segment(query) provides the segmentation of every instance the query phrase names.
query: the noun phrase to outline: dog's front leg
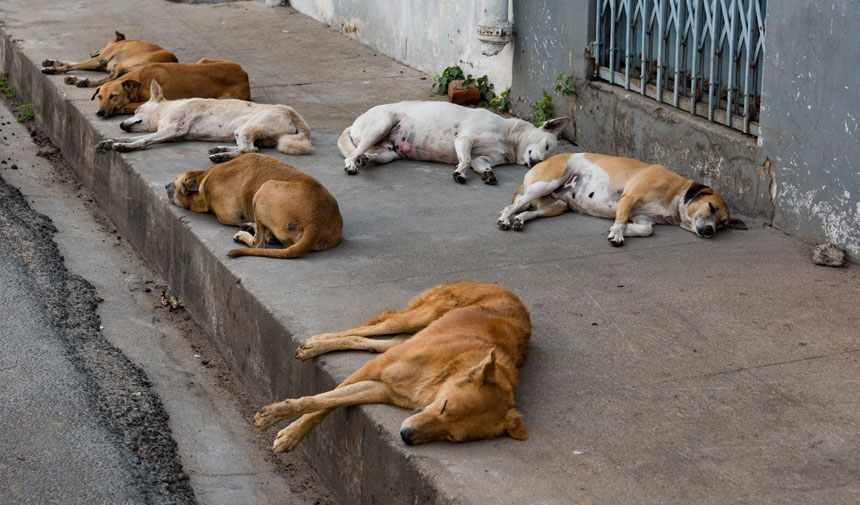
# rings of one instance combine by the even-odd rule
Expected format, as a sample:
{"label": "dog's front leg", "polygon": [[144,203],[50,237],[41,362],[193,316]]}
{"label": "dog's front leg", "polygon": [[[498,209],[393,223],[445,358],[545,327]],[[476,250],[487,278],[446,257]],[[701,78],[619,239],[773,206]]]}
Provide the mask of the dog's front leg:
{"label": "dog's front leg", "polygon": [[[113,139],[99,143],[96,148],[97,152],[102,152],[109,149],[119,152],[125,152],[144,149],[153,144],[164,142],[183,136],[184,132],[180,133],[176,132],[156,131],[156,132],[133,139]],[[98,148],[107,142],[111,142],[109,145],[102,147],[102,151]]]}
{"label": "dog's front leg", "polygon": [[490,158],[485,156],[480,156],[480,157],[473,159],[471,165],[474,171],[479,174],[484,183],[490,185],[496,185],[497,181],[492,170],[492,164]]}
{"label": "dog's front leg", "polygon": [[317,395],[304,397],[296,399],[290,399],[268,405],[255,415],[255,426],[262,429],[270,426],[282,420],[302,414],[341,407],[372,403],[387,403],[390,397],[388,387],[383,382],[375,380],[361,380]]}
{"label": "dog's front leg", "polygon": [[453,174],[453,178],[457,183],[464,184],[466,181],[465,171],[472,165],[471,152],[475,139],[471,137],[461,135],[456,138],[454,144],[455,150],[458,160],[458,165]]}
{"label": "dog's front leg", "polygon": [[625,193],[620,198],[617,203],[616,210],[616,215],[615,222],[609,231],[608,239],[612,245],[618,247],[624,245],[624,236],[632,209],[634,208],[638,200],[630,195]]}

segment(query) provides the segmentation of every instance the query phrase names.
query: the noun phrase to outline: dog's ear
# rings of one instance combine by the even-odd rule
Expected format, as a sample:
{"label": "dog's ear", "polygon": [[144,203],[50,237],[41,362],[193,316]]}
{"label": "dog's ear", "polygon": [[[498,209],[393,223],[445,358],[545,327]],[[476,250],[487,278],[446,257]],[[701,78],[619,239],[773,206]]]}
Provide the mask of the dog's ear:
{"label": "dog's ear", "polygon": [[748,228],[746,224],[741,220],[737,219],[731,219],[728,224],[727,227],[731,229],[748,230]]}
{"label": "dog's ear", "polygon": [[95,89],[93,94],[91,98],[91,101],[95,99],[99,92],[100,88],[100,86]]}
{"label": "dog's ear", "polygon": [[541,129],[552,133],[558,136],[569,121],[569,117],[558,117],[550,120],[544,123],[541,127]]}
{"label": "dog's ear", "polygon": [[193,178],[188,178],[184,179],[181,183],[181,189],[184,195],[189,195],[190,193],[199,192],[199,187],[198,182],[196,177],[191,177]]}
{"label": "dog's ear", "polygon": [[520,413],[516,409],[512,409],[507,412],[505,423],[505,431],[508,435],[517,440],[525,440],[528,438],[528,434]]}
{"label": "dog's ear", "polygon": [[699,196],[709,195],[713,194],[713,190],[709,187],[695,182],[693,182],[685,194],[682,200],[685,205]]}
{"label": "dog's ear", "polygon": [[127,39],[126,38],[125,34],[122,33],[118,31],[115,31],[115,41],[119,41]]}
{"label": "dog's ear", "polygon": [[491,350],[486,358],[469,372],[469,381],[480,386],[493,380],[495,376],[495,351]]}
{"label": "dog's ear", "polygon": [[150,100],[159,101],[163,101],[165,98],[162,89],[157,80],[153,79],[150,86]]}
{"label": "dog's ear", "polygon": [[129,100],[132,102],[136,102],[138,101],[141,84],[140,82],[132,79],[128,79],[122,82],[122,88],[127,92]]}

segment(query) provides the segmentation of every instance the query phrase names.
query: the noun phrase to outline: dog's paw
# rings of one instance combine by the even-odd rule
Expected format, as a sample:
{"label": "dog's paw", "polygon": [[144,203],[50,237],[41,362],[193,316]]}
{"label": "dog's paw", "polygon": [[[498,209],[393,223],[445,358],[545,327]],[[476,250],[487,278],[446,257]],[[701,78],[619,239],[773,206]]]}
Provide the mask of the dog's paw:
{"label": "dog's paw", "polygon": [[460,184],[465,184],[467,180],[465,176],[462,173],[455,171],[452,175],[455,182],[459,183]]}
{"label": "dog's paw", "polygon": [[366,154],[362,154],[357,157],[356,156],[355,164],[356,166],[361,168],[366,167],[370,164],[370,159]]}
{"label": "dog's paw", "polygon": [[75,85],[78,80],[77,76],[72,75],[68,75],[64,77],[64,83],[68,85]]}
{"label": "dog's paw", "polygon": [[251,222],[247,222],[240,225],[240,230],[248,233],[253,236],[254,235],[256,235],[256,227],[255,223]]}
{"label": "dog's paw", "polygon": [[44,59],[42,63],[42,67],[53,67],[58,66],[58,62],[57,60],[49,59]]}
{"label": "dog's paw", "polygon": [[221,153],[211,154],[209,156],[210,161],[214,163],[220,163],[228,161],[233,158],[228,153],[222,152]]}
{"label": "dog's paw", "polygon": [[41,68],[41,72],[44,74],[51,75],[59,73],[57,69],[51,66],[49,66]]}
{"label": "dog's paw", "polygon": [[250,247],[253,243],[254,238],[251,234],[246,231],[239,231],[234,234],[232,238],[236,242],[243,244]]}
{"label": "dog's paw", "polygon": [[254,421],[254,426],[259,429],[265,429],[275,424],[285,418],[277,414],[277,409],[281,402],[268,405],[264,407],[258,412],[255,414]]}
{"label": "dog's paw", "polygon": [[497,184],[497,180],[494,175],[492,171],[489,171],[481,173],[481,177],[484,183],[488,185],[495,185]]}
{"label": "dog's paw", "polygon": [[517,217],[516,216],[513,220],[512,225],[512,229],[515,231],[523,231],[525,226],[524,222],[521,218]]}
{"label": "dog's paw", "polygon": [[213,154],[222,153],[230,150],[232,149],[228,146],[216,146],[208,149],[208,154]]}
{"label": "dog's paw", "polygon": [[81,88],[88,87],[89,85],[89,79],[87,78],[79,78],[81,79],[77,79],[74,83],[75,86]]}
{"label": "dog's paw", "polygon": [[100,142],[95,146],[95,151],[98,153],[104,153],[113,149],[114,142],[111,138]]}
{"label": "dog's paw", "polygon": [[276,437],[273,444],[273,452],[278,453],[293,451],[297,446],[307,435],[307,431],[299,424],[294,423],[281,430]]}
{"label": "dog's paw", "polygon": [[295,358],[302,361],[313,358],[318,354],[314,352],[314,344],[311,342],[305,342],[297,349],[295,354]]}
{"label": "dog's paw", "polygon": [[346,166],[345,168],[345,172],[349,175],[356,175],[358,172],[358,167],[357,167],[353,165],[351,166]]}
{"label": "dog's paw", "polygon": [[500,230],[509,230],[511,227],[511,222],[503,219],[499,219],[497,222],[497,226],[498,226]]}
{"label": "dog's paw", "polygon": [[623,246],[624,242],[623,229],[624,227],[617,225],[613,225],[610,229],[607,239],[609,240],[610,244],[616,247]]}

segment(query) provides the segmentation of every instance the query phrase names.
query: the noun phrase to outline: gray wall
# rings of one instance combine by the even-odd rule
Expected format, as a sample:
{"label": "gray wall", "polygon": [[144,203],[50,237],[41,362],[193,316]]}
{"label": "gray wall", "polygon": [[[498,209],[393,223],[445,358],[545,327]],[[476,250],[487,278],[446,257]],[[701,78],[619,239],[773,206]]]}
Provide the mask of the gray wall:
{"label": "gray wall", "polygon": [[568,100],[554,95],[556,115],[570,115],[574,121],[566,133],[586,149],[658,162],[723,191],[732,208],[743,213],[765,219],[776,227],[810,242],[830,241],[847,250],[853,262],[860,258],[860,175],[858,125],[860,114],[860,33],[860,1],[835,1],[821,7],[802,0],[783,0],[768,3],[762,97],[761,134],[758,139],[706,121],[603,82],[590,81],[592,66],[585,52],[592,37],[593,1],[518,0],[514,3],[515,47],[512,76],[515,113],[527,117],[544,88],[552,94],[557,74],[564,72],[575,77],[576,97]]}

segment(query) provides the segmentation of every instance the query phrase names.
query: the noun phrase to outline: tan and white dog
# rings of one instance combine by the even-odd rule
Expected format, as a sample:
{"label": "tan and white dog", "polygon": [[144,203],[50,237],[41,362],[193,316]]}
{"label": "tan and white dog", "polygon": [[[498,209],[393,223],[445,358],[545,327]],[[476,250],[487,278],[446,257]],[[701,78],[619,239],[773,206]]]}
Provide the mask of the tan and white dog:
{"label": "tan and white dog", "polygon": [[122,122],[119,126],[126,132],[154,132],[137,138],[117,138],[101,141],[96,146],[96,152],[105,152],[112,149],[121,152],[140,150],[157,143],[179,140],[227,141],[235,139],[237,146],[222,146],[209,149],[210,160],[217,163],[232,159],[244,153],[255,152],[261,147],[276,147],[281,152],[287,154],[307,154],[311,152],[310,130],[301,116],[293,109],[287,105],[260,104],[234,99],[207,99],[197,98],[174,100],[166,100],[157,81],[152,79],[149,100],[139,107],[133,117]]}
{"label": "tan and white dog", "polygon": [[352,125],[344,130],[337,144],[345,160],[345,169],[348,174],[356,174],[359,168],[372,162],[383,164],[399,159],[408,159],[439,162],[458,165],[452,176],[457,183],[466,183],[466,170],[471,167],[486,184],[497,184],[491,167],[501,164],[515,163],[532,166],[541,161],[557,144],[557,137],[567,123],[569,118],[552,119],[539,128],[518,118],[504,118],[485,109],[473,109],[446,102],[432,101],[412,101],[375,106],[357,118]]}
{"label": "tan and white dog", "polygon": [[[333,390],[313,396],[287,400],[265,406],[255,417],[255,426],[264,428],[294,416],[302,416],[277,434],[273,447],[275,452],[292,451],[334,408],[373,403],[386,403],[409,409],[420,409],[402,423],[400,433],[402,440],[409,445],[444,439],[455,442],[492,438],[507,435],[518,440],[526,440],[527,432],[520,413],[515,408],[514,388],[518,385],[518,368],[525,362],[532,328],[528,310],[514,293],[499,286],[471,281],[461,281],[436,286],[413,298],[404,309],[383,311],[363,325],[342,332],[316,335],[305,341],[296,353],[298,359],[307,359],[336,350],[368,350],[382,353],[357,370]],[[366,337],[391,335],[390,339],[374,339]]]}
{"label": "tan and white dog", "polygon": [[[322,251],[333,247],[340,242],[343,224],[337,201],[319,181],[274,157],[254,153],[243,155],[205,170],[194,170],[183,173],[166,186],[168,198],[177,205],[195,212],[213,212],[221,224],[243,227],[233,238],[238,242],[244,243],[248,248],[230,250],[229,256],[262,256],[276,258],[298,258],[310,251]],[[284,245],[283,249],[264,248],[268,244],[278,242]]]}
{"label": "tan and white dog", "polygon": [[608,239],[613,246],[623,246],[625,236],[651,236],[653,224],[677,224],[703,238],[710,238],[721,228],[747,229],[743,222],[731,218],[729,210],[720,194],[710,188],[678,175],[661,165],[647,163],[633,159],[590,153],[566,153],[556,155],[537,165],[526,173],[523,184],[517,190],[513,202],[502,211],[497,225],[502,229],[524,230],[525,222],[533,218],[558,216],[569,209],[575,212],[616,220],[609,232]]}
{"label": "tan and white dog", "polygon": [[114,40],[109,42],[101,49],[92,53],[89,59],[78,62],[68,63],[52,59],[43,60],[41,72],[47,74],[57,74],[75,70],[83,70],[106,71],[109,75],[101,79],[93,80],[71,76],[66,76],[65,83],[79,87],[92,87],[102,85],[138,68],[151,63],[157,63],[178,62],[177,58],[172,52],[168,51],[153,43],[137,40],[127,40],[124,34],[116,31]]}

